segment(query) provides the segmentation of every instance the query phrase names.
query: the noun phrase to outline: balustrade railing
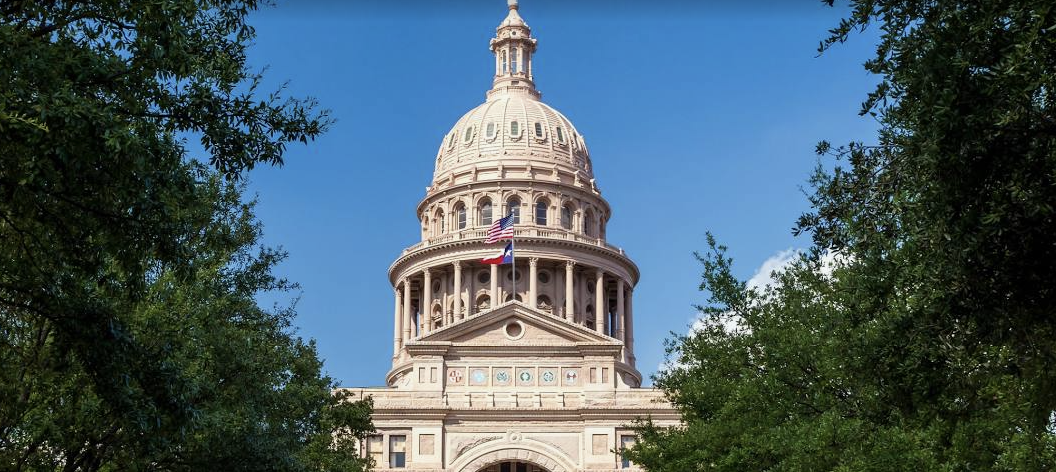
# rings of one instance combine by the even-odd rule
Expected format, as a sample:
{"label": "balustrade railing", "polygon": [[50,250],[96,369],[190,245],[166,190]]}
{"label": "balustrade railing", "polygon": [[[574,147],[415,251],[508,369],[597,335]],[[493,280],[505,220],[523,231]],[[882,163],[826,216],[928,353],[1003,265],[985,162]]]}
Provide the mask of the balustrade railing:
{"label": "balustrade railing", "polygon": [[[622,248],[608,243],[602,239],[591,237],[565,229],[544,227],[524,227],[515,229],[515,237],[529,237],[566,240],[602,247],[616,252],[622,255],[626,254]],[[428,238],[405,249],[403,255],[421,248],[453,241],[480,239],[486,239],[488,228],[468,228],[456,232]]]}

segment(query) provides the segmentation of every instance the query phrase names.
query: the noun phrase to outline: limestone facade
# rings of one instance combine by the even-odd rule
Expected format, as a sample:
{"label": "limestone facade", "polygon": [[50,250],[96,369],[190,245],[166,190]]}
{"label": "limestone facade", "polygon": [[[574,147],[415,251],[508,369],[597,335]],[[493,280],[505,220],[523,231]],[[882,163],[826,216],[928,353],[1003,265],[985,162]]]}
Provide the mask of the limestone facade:
{"label": "limestone facade", "polygon": [[[612,471],[634,469],[617,451],[634,439],[629,426],[635,418],[648,416],[660,424],[677,424],[677,413],[656,389],[641,388],[642,378],[635,366],[633,292],[640,276],[637,267],[622,249],[607,243],[605,227],[612,213],[594,180],[590,155],[583,137],[566,117],[544,103],[535,87],[532,60],[537,45],[514,0],[509,1],[509,10],[490,45],[495,55],[495,78],[484,103],[466,113],[442,141],[435,160],[435,173],[417,210],[422,241],[404,250],[388,270],[394,290],[392,368],[386,376],[386,387],[345,389],[356,398],[372,396],[375,406],[373,419],[379,433],[364,443],[363,452],[375,458],[377,471],[533,472]],[[489,226],[504,215],[515,214],[515,264],[487,265],[480,260],[497,252],[506,243],[484,244]]]}

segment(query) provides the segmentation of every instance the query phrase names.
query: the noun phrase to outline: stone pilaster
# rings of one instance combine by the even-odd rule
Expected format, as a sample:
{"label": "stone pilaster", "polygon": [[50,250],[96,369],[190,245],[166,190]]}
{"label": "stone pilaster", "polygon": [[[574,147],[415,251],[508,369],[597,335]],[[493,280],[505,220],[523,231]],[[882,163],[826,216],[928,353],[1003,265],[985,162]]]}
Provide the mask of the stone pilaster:
{"label": "stone pilaster", "polygon": [[573,323],[575,318],[574,307],[574,289],[573,278],[575,262],[571,260],[566,261],[565,274],[565,315],[567,320]]}
{"label": "stone pilaster", "polygon": [[454,271],[454,305],[452,318],[456,320],[460,320],[464,318],[462,311],[462,292],[461,277],[462,273],[460,260],[453,263]]}
{"label": "stone pilaster", "polygon": [[402,325],[402,298],[400,290],[397,285],[394,289],[395,306],[394,315],[394,349],[393,358],[397,357],[402,346],[403,337],[401,337]]}
{"label": "stone pilaster", "polygon": [[424,293],[421,312],[425,319],[423,325],[426,331],[429,332],[433,331],[434,325],[432,314],[432,290],[431,271],[428,269],[423,269],[423,291]]}
{"label": "stone pilaster", "polygon": [[617,304],[616,309],[617,310],[616,323],[617,323],[615,337],[626,344],[625,337],[625,325],[626,321],[625,304],[624,295],[625,297],[624,282],[623,278],[617,278],[617,296],[616,300]]}
{"label": "stone pilaster", "polygon": [[489,293],[490,301],[490,308],[493,309],[498,306],[501,300],[501,295],[499,291],[498,277],[499,279],[498,265],[494,264],[490,264],[490,289]]}
{"label": "stone pilaster", "polygon": [[595,327],[596,331],[602,334],[606,334],[605,329],[605,321],[606,315],[604,307],[605,298],[604,291],[604,278],[605,272],[599,268],[596,273],[595,300],[594,312],[595,314]]}
{"label": "stone pilaster", "polygon": [[527,302],[531,308],[537,308],[537,272],[538,258],[534,257],[529,258],[529,281],[528,298]]}
{"label": "stone pilaster", "polygon": [[411,313],[412,309],[410,291],[410,279],[405,277],[402,282],[403,288],[403,338],[405,341],[411,339],[412,329],[412,318]]}

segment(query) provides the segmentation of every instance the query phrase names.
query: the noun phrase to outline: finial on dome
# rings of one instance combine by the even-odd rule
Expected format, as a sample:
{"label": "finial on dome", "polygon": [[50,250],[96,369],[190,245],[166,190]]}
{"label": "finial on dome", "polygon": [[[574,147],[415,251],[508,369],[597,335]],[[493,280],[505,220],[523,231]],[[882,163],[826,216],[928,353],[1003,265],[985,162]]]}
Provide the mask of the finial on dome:
{"label": "finial on dome", "polygon": [[510,10],[514,10],[518,9],[518,1],[516,0],[507,0],[508,7]]}

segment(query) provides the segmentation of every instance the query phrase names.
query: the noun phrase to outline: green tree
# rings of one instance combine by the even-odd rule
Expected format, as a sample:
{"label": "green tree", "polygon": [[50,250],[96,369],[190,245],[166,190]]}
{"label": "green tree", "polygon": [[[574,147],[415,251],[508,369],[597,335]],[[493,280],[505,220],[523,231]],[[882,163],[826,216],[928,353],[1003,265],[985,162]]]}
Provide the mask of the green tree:
{"label": "green tree", "polygon": [[1051,470],[1056,467],[1056,271],[1056,219],[1056,6],[1048,1],[852,0],[850,14],[821,45],[822,51],[844,41],[857,30],[878,26],[883,33],[875,56],[864,65],[882,79],[861,110],[880,119],[878,146],[819,144],[818,153],[836,158],[834,170],[819,170],[814,177],[813,211],[800,217],[796,230],[812,235],[812,249],[781,273],[774,288],[753,291],[732,276],[726,250],[709,238],[702,288],[710,293],[703,328],[671,342],[668,349],[675,367],[655,379],[684,415],[685,424],[669,430],[641,423],[641,442],[628,454],[650,470]]}
{"label": "green tree", "polygon": [[[245,18],[258,2],[192,0],[60,2],[0,1],[0,345],[0,468],[19,470],[362,470],[367,464],[353,453],[355,441],[371,430],[369,401],[352,402],[330,394],[334,382],[323,374],[314,346],[296,336],[290,325],[293,307],[260,308],[254,298],[262,291],[291,289],[291,285],[271,274],[282,253],[259,246],[260,229],[235,182],[256,164],[281,164],[286,144],[314,139],[331,121],[311,100],[284,98],[282,91],[259,93],[260,75],[246,70],[245,50],[254,33]],[[190,155],[184,139],[200,139],[205,155]]]}

